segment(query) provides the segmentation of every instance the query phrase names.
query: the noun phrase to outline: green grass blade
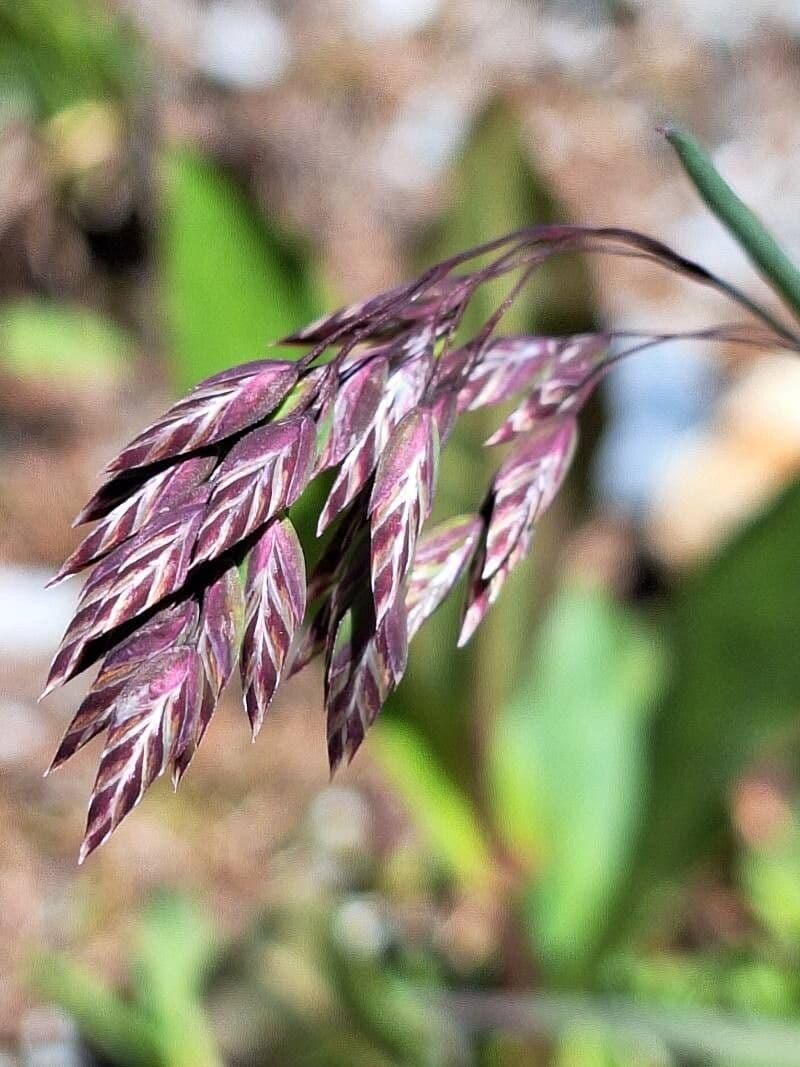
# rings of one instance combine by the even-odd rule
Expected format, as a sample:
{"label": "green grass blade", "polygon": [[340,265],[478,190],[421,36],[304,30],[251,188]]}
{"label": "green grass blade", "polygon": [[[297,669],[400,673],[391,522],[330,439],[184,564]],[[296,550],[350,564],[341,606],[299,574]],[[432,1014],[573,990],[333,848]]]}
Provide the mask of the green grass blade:
{"label": "green grass blade", "polygon": [[143,1014],[136,1005],[125,1002],[93,975],[73,964],[60,955],[52,954],[40,957],[33,962],[31,980],[33,986],[39,995],[61,1006],[75,1021],[82,1034],[97,1049],[121,1067],[166,1067],[156,1025]]}
{"label": "green grass blade", "polygon": [[403,798],[412,816],[437,857],[458,883],[474,890],[486,890],[491,884],[493,865],[490,846],[483,833],[475,811],[466,795],[451,780],[420,732],[407,723],[383,718],[374,730],[374,749],[390,782]]}
{"label": "green grass blade", "polygon": [[730,1015],[689,1008],[668,1008],[625,1000],[541,993],[519,994],[468,992],[447,995],[442,1001],[467,1031],[476,1034],[494,1031],[540,1035],[552,1037],[577,1024],[594,1028],[599,1032],[626,1034],[643,1048],[652,1047],[653,1037],[658,1039],[680,1057],[694,1062],[724,1064],[728,1067],[800,1067],[800,1029],[797,1025],[752,1016]]}
{"label": "green grass blade", "polygon": [[800,318],[800,272],[756,215],[736,194],[718,172],[704,150],[692,135],[673,126],[668,126],[664,128],[665,137],[675,149],[685,170],[705,203],[733,236],[765,279],[782,298],[796,316]]}

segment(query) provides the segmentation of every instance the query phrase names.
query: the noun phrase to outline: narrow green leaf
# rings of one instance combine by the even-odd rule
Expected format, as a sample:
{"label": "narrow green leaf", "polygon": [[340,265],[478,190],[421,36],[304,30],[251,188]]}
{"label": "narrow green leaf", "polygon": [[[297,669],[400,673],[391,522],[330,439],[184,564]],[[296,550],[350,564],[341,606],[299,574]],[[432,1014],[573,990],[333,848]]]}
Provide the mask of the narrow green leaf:
{"label": "narrow green leaf", "polygon": [[784,300],[796,316],[800,317],[800,272],[757,216],[737,195],[722,177],[698,142],[692,135],[673,126],[663,129],[667,139],[677,152],[683,166],[702,199],[737,241],[768,283]]}
{"label": "narrow green leaf", "polygon": [[201,989],[214,954],[214,936],[206,916],[182,897],[171,893],[162,893],[155,898],[144,912],[140,922],[136,944],[136,963],[142,1002],[151,995],[160,996],[174,989],[196,992]]}
{"label": "narrow green leaf", "polygon": [[57,1004],[73,1017],[81,1033],[99,1050],[121,1067],[165,1067],[157,1027],[135,1006],[126,1003],[92,975],[58,955],[41,956],[33,965],[32,983],[39,995]]}
{"label": "narrow green leaf", "polygon": [[26,300],[5,307],[0,314],[0,367],[21,378],[84,385],[110,383],[119,379],[130,365],[134,352],[133,342],[120,328],[106,318],[88,310],[41,300]]}
{"label": "narrow green leaf", "polygon": [[400,795],[435,856],[455,879],[466,887],[484,889],[490,885],[493,872],[491,852],[475,812],[467,798],[453,783],[440,765],[434,753],[416,730],[406,723],[380,719],[372,735],[377,755],[387,778]]}
{"label": "narrow green leaf", "polygon": [[498,719],[491,752],[490,775],[497,822],[510,847],[536,868],[526,906],[531,937],[541,962],[554,974],[567,978],[579,974],[597,949],[605,929],[608,906],[620,884],[631,855],[640,818],[645,776],[645,736],[653,700],[664,671],[660,649],[635,613],[621,607],[603,590],[572,586],[563,590],[543,625],[537,655],[525,682]]}
{"label": "narrow green leaf", "polygon": [[775,841],[768,840],[746,853],[740,864],[740,876],[747,893],[749,905],[764,925],[780,941],[795,952],[800,944],[800,827],[794,818]]}
{"label": "narrow green leaf", "polygon": [[206,917],[181,896],[164,894],[157,897],[144,913],[140,925],[133,970],[139,1002],[156,1024],[165,1062],[170,1067],[220,1067],[221,1062],[201,1000],[201,992],[214,954],[214,937]]}
{"label": "narrow green leaf", "polygon": [[200,997],[213,949],[213,939],[205,918],[182,898],[166,894],[156,899],[142,917],[137,948],[132,963],[135,996],[129,1001],[120,998],[100,980],[59,955],[42,956],[34,962],[32,981],[39,994],[59,1004],[74,1018],[83,1036],[122,1067],[221,1067],[222,1063]]}
{"label": "narrow green leaf", "polygon": [[44,119],[66,108],[89,99],[101,100],[120,99],[134,86],[137,76],[137,60],[142,60],[134,37],[127,25],[98,0],[72,0],[67,4],[55,4],[48,0],[0,0],[0,99],[4,104],[15,97],[21,98],[20,103],[33,106]]}
{"label": "narrow green leaf", "polygon": [[163,291],[168,335],[173,354],[175,385],[181,390],[218,371],[253,359],[269,357],[268,344],[315,315],[316,297],[310,267],[290,241],[262,217],[240,189],[210,162],[187,150],[173,151],[165,157],[162,239]]}

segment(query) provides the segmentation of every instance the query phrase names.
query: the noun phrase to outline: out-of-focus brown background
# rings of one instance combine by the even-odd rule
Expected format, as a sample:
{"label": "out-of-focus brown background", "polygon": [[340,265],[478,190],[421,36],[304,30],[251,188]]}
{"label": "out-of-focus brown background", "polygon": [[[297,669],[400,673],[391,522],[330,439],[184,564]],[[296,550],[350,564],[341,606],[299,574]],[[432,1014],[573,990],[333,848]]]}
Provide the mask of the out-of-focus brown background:
{"label": "out-of-focus brown background", "polygon": [[[79,870],[75,860],[98,752],[94,745],[49,779],[41,774],[87,683],[80,679],[38,706],[46,664],[75,603],[75,586],[42,587],[80,535],[69,524],[110,455],[178,393],[214,371],[264,354],[266,343],[322,311],[394,283],[439,257],[522,225],[553,220],[630,226],[657,235],[768,303],[772,298],[723,229],[701,206],[656,127],[676,119],[703,138],[725,176],[795,254],[800,252],[800,9],[794,0],[549,0],[108,0],[0,0],[0,1064],[4,1067],[282,1065],[364,1067],[800,1064],[800,409],[797,358],[695,344],[660,348],[618,368],[585,421],[584,445],[566,494],[543,524],[532,562],[521,568],[470,649],[455,652],[457,608],[443,610],[414,644],[411,672],[352,766],[328,784],[319,672],[313,667],[285,688],[255,746],[232,689],[177,795],[160,782],[109,842]],[[569,332],[599,325],[679,329],[735,319],[737,311],[676,277],[638,263],[568,262],[537,279],[515,313],[514,330]],[[443,464],[439,496],[451,512],[479,501],[492,465],[480,447],[489,419],[457,432]]]}

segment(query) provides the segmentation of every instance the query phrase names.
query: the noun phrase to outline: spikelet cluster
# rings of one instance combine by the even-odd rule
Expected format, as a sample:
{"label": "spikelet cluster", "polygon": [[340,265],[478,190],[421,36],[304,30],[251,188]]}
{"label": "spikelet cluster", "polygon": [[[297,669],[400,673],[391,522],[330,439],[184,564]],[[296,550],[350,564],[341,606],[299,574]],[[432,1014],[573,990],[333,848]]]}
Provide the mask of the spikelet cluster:
{"label": "spikelet cluster", "polygon": [[[530,552],[537,524],[564,483],[577,445],[579,411],[619,355],[610,334],[555,337],[498,335],[502,314],[547,257],[565,251],[628,254],[655,262],[731,294],[730,287],[653,240],[623,230],[546,227],[517,232],[443,262],[412,282],[321,319],[281,342],[307,349],[299,359],[250,362],[203,381],[130,443],[108,466],[105,480],[75,521],[95,524],[54,580],[91,569],[75,613],[53,661],[46,692],[99,661],[99,671],[52,760],[55,768],[99,733],[106,733],[80,858],[100,845],[168,767],[176,785],[191,761],[227,683],[238,668],[246,711],[255,737],[281,682],[318,655],[323,657],[330,768],[353,756],[406,667],[409,640],[466,575],[460,645],[471,637],[517,564]],[[486,444],[507,446],[479,512],[426,527],[435,495],[439,452],[462,413],[517,400],[515,406]],[[318,473],[333,470],[332,486],[319,516],[318,533],[329,541],[310,575],[288,512]],[[475,336],[463,340],[459,328],[470,299],[485,282],[513,273],[518,279],[508,298]],[[786,344],[768,328],[717,327],[704,335],[765,344]],[[628,353],[664,339],[640,334]]]}

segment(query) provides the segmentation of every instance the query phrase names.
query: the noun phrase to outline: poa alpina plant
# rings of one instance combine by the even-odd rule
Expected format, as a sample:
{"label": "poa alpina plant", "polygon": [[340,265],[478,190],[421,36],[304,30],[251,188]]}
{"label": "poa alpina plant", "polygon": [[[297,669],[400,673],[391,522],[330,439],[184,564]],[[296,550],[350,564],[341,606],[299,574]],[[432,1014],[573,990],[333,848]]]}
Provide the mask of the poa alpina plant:
{"label": "poa alpina plant", "polygon": [[[104,842],[156,778],[170,766],[175,785],[185,773],[237,663],[253,737],[259,732],[280,683],[320,654],[323,660],[330,769],[353,756],[406,667],[409,641],[466,574],[461,645],[468,641],[498,596],[509,574],[531,550],[537,523],[562,487],[574,455],[582,406],[615,361],[672,336],[698,336],[771,346],[797,347],[795,336],[740,292],[656,241],[627,230],[564,227],[528,228],[442,262],[412,282],[330,315],[283,340],[307,350],[297,361],[257,361],[223,372],[200,384],[130,443],[108,466],[106,479],[75,521],[96,525],[60,570],[57,581],[91,567],[77,610],[52,663],[46,693],[100,660],[98,676],[67,730],[51,765],[56,768],[99,733],[106,732],[80,859]],[[749,313],[753,326],[718,326],[692,335],[598,334],[560,337],[498,335],[503,314],[541,263],[562,252],[626,255],[650,261],[724,293]],[[486,444],[508,446],[479,511],[426,528],[435,493],[439,451],[463,413],[514,399],[519,401]],[[287,513],[315,476],[330,468],[336,473],[317,526],[329,539],[318,564],[307,577],[303,550]],[[480,286],[507,275],[512,284],[507,298],[474,337],[456,342],[466,307]]]}

